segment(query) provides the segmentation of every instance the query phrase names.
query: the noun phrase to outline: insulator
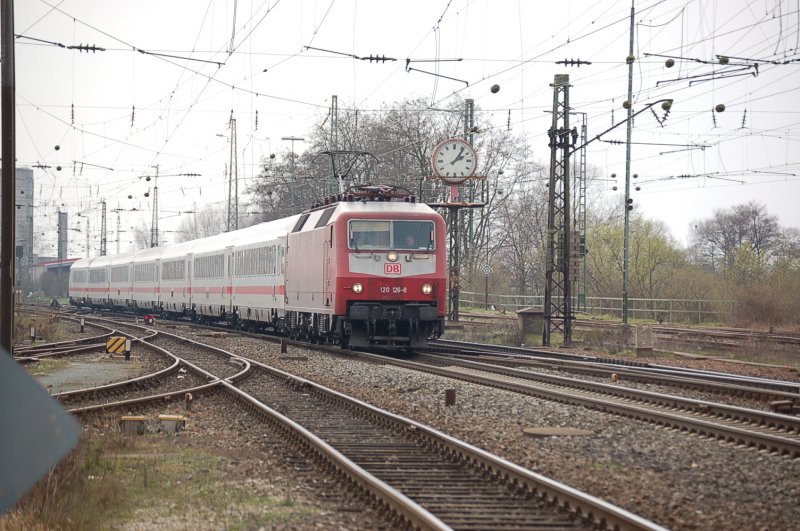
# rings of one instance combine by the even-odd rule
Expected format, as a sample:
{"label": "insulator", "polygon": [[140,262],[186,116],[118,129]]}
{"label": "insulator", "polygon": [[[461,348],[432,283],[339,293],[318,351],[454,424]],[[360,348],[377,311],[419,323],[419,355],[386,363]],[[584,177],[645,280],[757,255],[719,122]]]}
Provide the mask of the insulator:
{"label": "insulator", "polygon": [[717,104],[715,107],[716,112],[720,113],[725,111],[726,108],[724,104]]}
{"label": "insulator", "polygon": [[665,61],[665,65],[667,68],[671,68],[674,66],[675,62],[674,60],[670,58]]}

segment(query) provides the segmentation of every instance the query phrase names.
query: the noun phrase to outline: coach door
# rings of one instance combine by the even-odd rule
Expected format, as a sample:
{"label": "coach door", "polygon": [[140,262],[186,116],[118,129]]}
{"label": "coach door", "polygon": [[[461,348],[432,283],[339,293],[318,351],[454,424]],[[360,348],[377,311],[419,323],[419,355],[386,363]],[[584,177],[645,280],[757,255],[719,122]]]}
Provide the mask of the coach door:
{"label": "coach door", "polygon": [[232,312],[233,310],[232,298],[233,286],[233,263],[234,257],[233,246],[230,246],[225,249],[226,261],[226,265],[225,276],[223,284],[223,298],[225,302],[226,312]]}
{"label": "coach door", "polygon": [[158,308],[162,304],[161,287],[163,283],[161,279],[161,259],[157,259],[155,266],[155,275],[153,288],[153,292],[154,308]]}
{"label": "coach door", "polygon": [[186,268],[186,277],[183,289],[183,300],[185,303],[184,307],[190,309],[194,308],[193,299],[194,297],[192,289],[193,283],[193,253],[191,253],[186,256],[187,263]]}
{"label": "coach door", "polygon": [[322,288],[323,294],[323,301],[324,307],[331,307],[333,304],[333,284],[335,279],[333,277],[333,262],[335,254],[333,247],[333,233],[334,227],[332,223],[326,232],[326,238],[324,242],[323,273],[322,278],[323,284]]}

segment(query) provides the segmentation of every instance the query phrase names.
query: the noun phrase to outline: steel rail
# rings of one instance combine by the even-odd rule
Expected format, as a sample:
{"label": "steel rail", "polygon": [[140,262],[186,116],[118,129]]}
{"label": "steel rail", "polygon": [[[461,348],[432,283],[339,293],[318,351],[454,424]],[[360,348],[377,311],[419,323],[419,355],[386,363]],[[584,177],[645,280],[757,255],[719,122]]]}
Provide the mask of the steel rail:
{"label": "steel rail", "polygon": [[[597,525],[601,525],[608,529],[629,530],[664,530],[661,526],[612,504],[519,466],[493,454],[452,437],[431,427],[382,409],[321,385],[258,362],[253,361],[253,365],[292,382],[305,393],[314,392],[353,410],[359,411],[364,416],[379,419],[381,423],[393,426],[393,431],[426,441],[426,445],[484,472],[488,476],[502,479],[508,484],[525,490],[538,498],[550,501]],[[338,458],[340,452],[315,436],[307,443],[329,456]],[[359,481],[372,475],[368,472],[358,471]],[[345,456],[348,470],[352,462]],[[386,503],[393,503],[391,497]],[[410,501],[414,506],[418,506],[416,502]]]}
{"label": "steel rail", "polygon": [[[699,412],[737,421],[769,426],[776,429],[800,434],[800,418],[735,406],[635,389],[627,388],[616,385],[538,373],[483,363],[462,360],[458,363],[464,367],[470,368],[488,373],[500,374],[529,382],[534,381],[557,386],[573,388],[595,393],[600,393],[632,401],[654,404],[664,407],[685,410],[691,412]],[[445,364],[452,361],[448,359],[441,359]]]}
{"label": "steel rail", "polygon": [[410,525],[418,529],[447,530],[451,528],[400,492],[363,469],[316,435],[298,423],[266,405],[250,395],[227,383],[220,384],[231,393],[263,415],[267,416],[271,422],[279,427],[282,432],[301,438],[303,445],[319,458],[328,464],[332,469],[345,475],[359,487],[365,491],[370,493],[386,507]]}
{"label": "steel rail", "polygon": [[78,347],[67,350],[60,350],[53,352],[43,352],[28,356],[16,357],[13,359],[21,364],[38,362],[43,359],[56,358],[97,351],[105,348],[105,344],[97,344]]}
{"label": "steel rail", "polygon": [[143,406],[151,403],[169,400],[177,396],[185,396],[187,392],[198,396],[219,387],[221,380],[218,379],[214,381],[200,386],[196,386],[160,394],[121,400],[116,401],[73,408],[66,410],[70,413],[79,416],[97,412],[123,408],[127,409],[133,406]]}
{"label": "steel rail", "polygon": [[[534,473],[414,421],[408,420],[309,381],[253,361],[252,365],[289,379],[305,389],[313,389],[336,400],[383,418],[384,422],[401,423],[402,430],[412,432],[413,436],[426,438],[429,444],[453,455],[458,455],[466,462],[497,477],[505,478],[507,482],[526,488],[537,496],[555,502],[596,523],[603,524],[611,529],[664,529],[655,524],[606,502]],[[333,469],[347,474],[354,483],[361,486],[402,519],[415,527],[425,529],[449,529],[443,522],[403,494],[357,465],[330,445],[294,421],[273,410],[253,397],[236,388],[230,381],[218,380],[208,385],[219,385],[270,418],[285,430],[303,437],[306,446],[329,463]],[[146,403],[146,399],[136,399],[135,403],[127,400],[118,404]],[[93,410],[112,407],[108,404],[103,406],[95,406]],[[186,391],[177,391],[167,395],[174,396]]]}
{"label": "steel rail", "polygon": [[[93,318],[97,320],[114,323],[118,327],[126,327],[141,331],[151,332],[151,334],[145,338],[151,341],[144,342],[152,348],[165,352],[167,351],[152,342],[153,341],[158,341],[159,337],[170,339],[186,344],[191,345],[199,349],[210,352],[221,358],[225,358],[227,362],[234,362],[249,368],[249,361],[235,354],[220,348],[200,342],[175,334],[155,329],[145,325],[126,323],[122,323],[110,319],[102,318]],[[185,362],[194,367],[186,358],[180,357]],[[240,379],[240,375],[236,374],[229,377]],[[219,378],[221,376],[215,375],[211,375],[215,378]],[[202,370],[207,375],[213,374]],[[140,341],[137,337],[136,341]]]}
{"label": "steel rail", "polygon": [[[82,345],[89,342],[94,342],[109,338],[113,336],[114,330],[101,325],[95,325],[95,326],[109,330],[108,332],[98,335],[58,342],[47,343],[43,343],[36,345],[25,345],[15,346],[14,351],[14,356],[17,357],[21,354],[39,353],[41,351],[51,351],[63,347],[67,348],[71,345]],[[71,318],[65,318],[71,320]]]}
{"label": "steel rail", "polygon": [[[737,443],[794,457],[800,457],[800,437],[789,438],[757,430],[757,426],[765,426],[766,430],[800,433],[800,420],[794,417],[683,398],[621,388],[614,386],[545,375],[534,375],[542,380],[533,384],[527,374],[522,378],[510,374],[513,369],[491,367],[487,368],[447,368],[400,360],[382,361],[412,369],[537,397],[608,412],[640,420],[644,420]],[[736,422],[757,423],[752,430],[731,424]],[[663,408],[682,409],[686,414],[682,415],[666,412]],[[606,389],[616,400],[598,395],[600,389]],[[697,417],[697,415],[716,415],[718,422]]]}
{"label": "steel rail", "polygon": [[520,354],[506,361],[520,364],[537,362],[552,365],[557,364],[567,367],[605,367],[615,372],[624,371],[630,374],[645,374],[686,377],[716,382],[721,386],[725,384],[750,386],[759,389],[764,389],[766,393],[775,392],[776,396],[782,393],[800,394],[800,383],[729,374],[712,371],[673,367],[662,365],[604,358],[556,353],[541,350],[478,344],[445,340],[438,340],[436,344],[450,344],[453,348],[452,355],[472,356],[474,352],[479,356],[497,356],[507,353]]}
{"label": "steel rail", "polygon": [[[87,395],[108,394],[131,386],[135,386],[143,382],[156,381],[177,371],[180,366],[186,366],[195,373],[214,383],[220,378],[186,359],[175,355],[163,348],[151,343],[146,340],[157,336],[160,332],[156,332],[146,338],[135,338],[134,340],[163,355],[174,362],[169,367],[157,372],[131,379],[94,387],[60,393],[52,396],[60,400],[75,399]],[[225,355],[230,356],[228,360],[241,366],[239,372],[225,379],[231,382],[238,382],[246,378],[251,369],[249,361],[226,352]],[[185,393],[186,390],[166,393],[166,395]],[[98,405],[106,408],[109,403]],[[197,343],[187,339],[187,343]],[[216,350],[221,350],[214,347],[209,347]],[[133,399],[135,404],[138,399]]]}
{"label": "steel rail", "polygon": [[656,368],[647,368],[608,366],[601,363],[588,363],[571,361],[540,359],[509,359],[500,355],[460,356],[456,355],[453,359],[458,360],[510,365],[517,367],[536,367],[597,377],[611,378],[614,374],[621,380],[655,384],[720,393],[724,393],[764,400],[789,400],[793,402],[800,401],[800,385],[790,382],[766,381],[764,386],[759,386],[760,381],[751,381],[755,385],[745,385],[752,380],[743,379],[739,380],[735,379],[725,380],[705,379],[699,374],[696,378],[692,372],[668,371],[661,371]]}

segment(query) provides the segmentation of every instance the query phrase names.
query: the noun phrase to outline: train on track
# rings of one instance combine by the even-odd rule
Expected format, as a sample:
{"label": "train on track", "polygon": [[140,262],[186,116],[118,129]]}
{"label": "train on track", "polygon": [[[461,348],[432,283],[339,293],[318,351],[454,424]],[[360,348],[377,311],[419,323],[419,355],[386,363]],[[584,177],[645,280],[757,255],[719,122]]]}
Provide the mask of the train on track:
{"label": "train on track", "polygon": [[252,331],[278,332],[293,338],[329,342],[351,347],[379,346],[406,349],[419,348],[442,333],[446,311],[447,268],[444,219],[405,190],[384,185],[366,185],[347,190],[300,214],[205,238],[162,247],[156,247],[127,254],[82,259],[72,264],[69,280],[70,303],[76,306],[184,318],[203,323],[226,322],[232,327]]}

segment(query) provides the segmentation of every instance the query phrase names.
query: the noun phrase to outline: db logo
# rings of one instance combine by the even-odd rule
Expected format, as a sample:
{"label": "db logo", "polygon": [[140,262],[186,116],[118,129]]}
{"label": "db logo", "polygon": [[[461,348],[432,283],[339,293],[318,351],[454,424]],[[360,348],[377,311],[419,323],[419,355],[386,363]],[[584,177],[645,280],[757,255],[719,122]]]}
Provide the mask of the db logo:
{"label": "db logo", "polygon": [[401,264],[397,263],[384,263],[384,273],[391,275],[397,275],[401,274]]}

